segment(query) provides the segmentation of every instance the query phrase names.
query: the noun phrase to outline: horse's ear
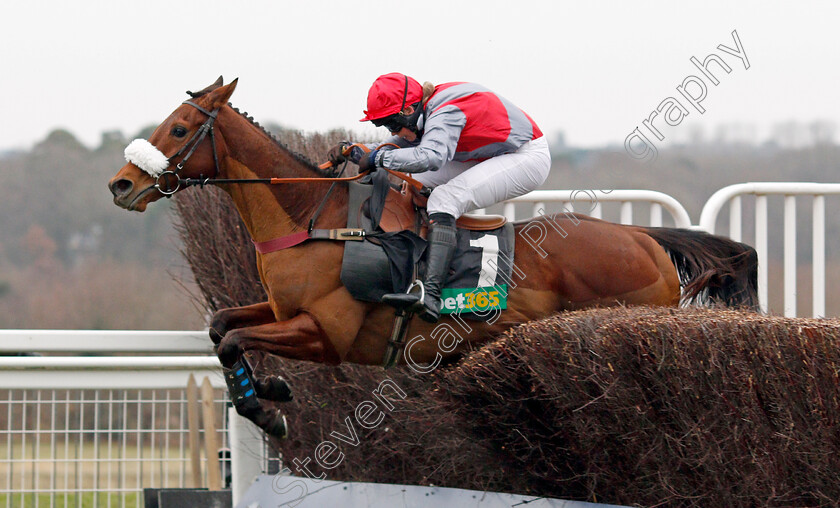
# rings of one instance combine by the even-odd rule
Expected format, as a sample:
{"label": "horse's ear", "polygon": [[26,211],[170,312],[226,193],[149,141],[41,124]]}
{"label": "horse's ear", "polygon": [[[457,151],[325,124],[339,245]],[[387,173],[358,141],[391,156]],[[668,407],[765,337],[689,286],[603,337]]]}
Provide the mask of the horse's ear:
{"label": "horse's ear", "polygon": [[212,84],[197,92],[193,92],[189,91],[185,92],[193,98],[200,97],[209,93],[223,85],[223,77],[220,75],[218,79]]}
{"label": "horse's ear", "polygon": [[221,86],[217,88],[208,94],[209,105],[209,109],[212,110],[218,109],[227,104],[236,87],[238,81],[238,77],[227,85]]}

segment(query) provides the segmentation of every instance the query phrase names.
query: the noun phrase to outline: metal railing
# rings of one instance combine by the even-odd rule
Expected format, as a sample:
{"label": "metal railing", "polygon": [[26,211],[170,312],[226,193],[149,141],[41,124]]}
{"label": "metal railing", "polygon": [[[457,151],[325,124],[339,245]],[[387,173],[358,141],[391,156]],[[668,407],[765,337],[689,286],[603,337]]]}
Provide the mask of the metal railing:
{"label": "metal railing", "polygon": [[[191,470],[186,386],[190,375],[209,384],[220,443],[228,443],[235,452],[247,448],[247,453],[234,453],[222,465],[237,496],[242,494],[256,474],[266,471],[264,446],[255,454],[253,440],[262,441],[252,425],[229,410],[218,358],[204,354],[213,350],[206,332],[70,331],[57,330],[0,330],[0,353],[7,354],[23,351],[77,356],[0,356],[0,506],[80,507],[85,506],[143,506],[142,488],[195,488]],[[200,466],[206,483],[208,467],[217,467],[205,454]],[[145,356],[112,356],[132,353]],[[231,477],[231,469],[241,475]]]}

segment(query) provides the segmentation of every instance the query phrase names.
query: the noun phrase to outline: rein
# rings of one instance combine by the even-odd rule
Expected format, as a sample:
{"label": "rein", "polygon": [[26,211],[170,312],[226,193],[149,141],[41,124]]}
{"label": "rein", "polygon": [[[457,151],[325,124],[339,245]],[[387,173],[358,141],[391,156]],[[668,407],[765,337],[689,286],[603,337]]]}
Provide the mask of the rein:
{"label": "rein", "polygon": [[[203,187],[207,185],[240,184],[271,184],[328,182],[347,182],[357,180],[369,174],[370,170],[351,177],[285,177],[238,179],[220,179],[214,178],[220,174],[220,166],[217,153],[214,131],[214,124],[220,108],[210,111],[188,100],[181,103],[192,106],[207,116],[207,119],[196,132],[170,159],[174,159],[189,149],[185,156],[176,166],[175,170],[164,171],[156,177],[155,188],[162,194],[168,197],[176,193],[182,187],[187,188],[191,186]],[[183,178],[178,174],[204,139],[209,134],[211,140],[215,173],[213,177]],[[407,182],[418,190],[422,190],[424,186],[407,174],[381,168],[390,174]],[[358,143],[348,146],[343,154],[348,156],[353,147],[358,147],[366,153],[371,151],[364,145]],[[327,162],[320,165],[319,169],[326,170],[333,166],[332,162]],[[174,179],[174,185],[170,184]]]}
{"label": "rein", "polygon": [[[177,181],[185,187],[196,186],[203,187],[207,185],[238,184],[273,184],[296,183],[329,182],[347,182],[359,179],[367,175],[371,171],[365,171],[355,176],[335,178],[331,177],[307,177],[285,178],[264,178],[242,179],[226,179],[204,178],[179,178]],[[172,192],[166,192],[165,194],[172,194]]]}

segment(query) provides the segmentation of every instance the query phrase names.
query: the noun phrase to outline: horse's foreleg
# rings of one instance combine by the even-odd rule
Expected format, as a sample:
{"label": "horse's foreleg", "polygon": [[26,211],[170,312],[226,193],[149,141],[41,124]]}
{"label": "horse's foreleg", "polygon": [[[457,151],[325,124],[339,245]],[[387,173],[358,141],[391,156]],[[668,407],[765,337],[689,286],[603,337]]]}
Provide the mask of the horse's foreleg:
{"label": "horse's foreleg", "polygon": [[220,310],[215,313],[211,321],[209,332],[211,338],[216,348],[230,330],[245,327],[250,327],[275,322],[276,318],[273,311],[268,302],[264,302],[248,306],[229,308]]}
{"label": "horse's foreleg", "polygon": [[300,313],[289,320],[233,329],[227,333],[218,348],[218,356],[223,365],[228,368],[246,351],[257,350],[296,360],[305,360],[321,363],[338,365],[341,361],[338,352],[316,320],[309,313]]}
{"label": "horse's foreleg", "polygon": [[227,385],[230,398],[238,414],[250,420],[269,434],[281,439],[287,437],[287,428],[286,419],[281,411],[265,407],[260,400],[248,363],[244,359],[233,363],[229,369],[224,369],[224,377]]}
{"label": "horse's foreleg", "polygon": [[[293,359],[335,364],[340,363],[339,355],[315,319],[309,313],[301,313],[289,320],[233,329],[226,334],[217,348],[218,355],[222,364],[227,370],[225,374],[232,400],[239,414],[246,417],[270,434],[280,437],[285,434],[285,420],[279,411],[273,413],[265,410],[257,397],[264,398],[269,391],[288,391],[288,387],[281,380],[282,386],[270,386],[263,380],[256,382],[251,376],[248,367],[239,360],[246,351],[256,350]],[[291,395],[289,391],[287,401]]]}

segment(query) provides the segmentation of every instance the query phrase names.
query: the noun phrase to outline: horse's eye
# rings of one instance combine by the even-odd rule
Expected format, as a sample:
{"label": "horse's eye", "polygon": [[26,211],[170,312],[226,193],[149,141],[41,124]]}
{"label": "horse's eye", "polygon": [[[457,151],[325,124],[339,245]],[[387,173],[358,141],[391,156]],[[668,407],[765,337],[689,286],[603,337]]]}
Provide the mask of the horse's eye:
{"label": "horse's eye", "polygon": [[187,133],[187,129],[182,126],[176,126],[171,130],[171,134],[175,137],[180,138],[184,137]]}

